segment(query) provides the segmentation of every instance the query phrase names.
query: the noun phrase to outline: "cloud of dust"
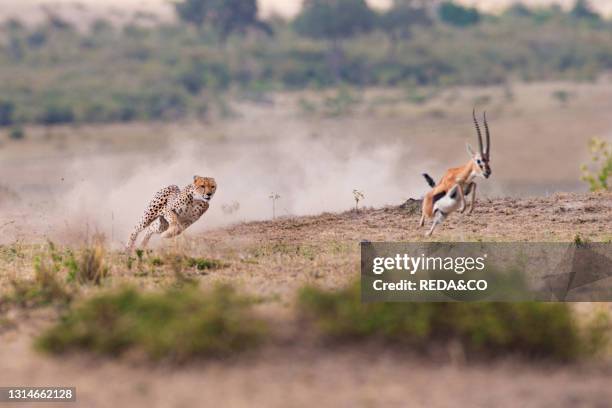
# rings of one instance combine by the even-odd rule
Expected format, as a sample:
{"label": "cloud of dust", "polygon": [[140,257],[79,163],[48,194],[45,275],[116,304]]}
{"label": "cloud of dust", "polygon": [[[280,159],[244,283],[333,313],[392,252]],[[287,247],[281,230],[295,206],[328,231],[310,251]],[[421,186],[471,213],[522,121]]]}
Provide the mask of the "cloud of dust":
{"label": "cloud of dust", "polygon": [[409,146],[399,144],[381,144],[307,136],[297,136],[284,139],[248,141],[244,139],[204,142],[191,140],[178,143],[172,151],[157,156],[115,155],[80,159],[70,163],[68,173],[75,175],[75,181],[60,195],[50,218],[70,230],[77,231],[102,232],[116,243],[124,242],[149,201],[158,190],[167,185],[176,184],[181,188],[190,183],[194,174],[216,177],[218,189],[208,212],[189,231],[200,231],[242,221],[271,219],[272,213],[271,192],[281,195],[276,204],[276,216],[287,216],[315,214],[327,211],[344,211],[354,207],[353,188],[362,191],[366,196],[359,206],[397,205],[407,198],[420,196],[427,187],[420,174],[426,166],[411,159]]}

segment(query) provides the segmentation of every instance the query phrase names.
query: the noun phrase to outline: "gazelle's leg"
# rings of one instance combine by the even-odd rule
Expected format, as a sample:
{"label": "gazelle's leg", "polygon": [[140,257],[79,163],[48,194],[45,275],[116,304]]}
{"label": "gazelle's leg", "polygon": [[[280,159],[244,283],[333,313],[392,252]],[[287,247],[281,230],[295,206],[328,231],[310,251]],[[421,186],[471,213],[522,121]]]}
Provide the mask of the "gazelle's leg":
{"label": "gazelle's leg", "polygon": [[459,199],[461,204],[460,211],[463,214],[466,208],[466,202],[464,193],[463,188],[460,184],[457,189],[457,191],[460,197]]}
{"label": "gazelle's leg", "polygon": [[431,192],[431,191],[425,195],[423,199],[422,208],[422,216],[420,220],[419,226],[422,227],[424,226],[425,220],[427,216],[433,213],[433,196]]}
{"label": "gazelle's leg", "polygon": [[474,208],[476,196],[476,183],[471,183],[471,187],[472,191],[471,190],[472,195],[470,207],[468,211],[468,214],[471,214]]}
{"label": "gazelle's leg", "polygon": [[426,234],[426,236],[431,236],[435,229],[437,225],[441,224],[444,220],[445,219],[445,215],[440,211],[436,211],[433,220],[432,225],[430,229]]}

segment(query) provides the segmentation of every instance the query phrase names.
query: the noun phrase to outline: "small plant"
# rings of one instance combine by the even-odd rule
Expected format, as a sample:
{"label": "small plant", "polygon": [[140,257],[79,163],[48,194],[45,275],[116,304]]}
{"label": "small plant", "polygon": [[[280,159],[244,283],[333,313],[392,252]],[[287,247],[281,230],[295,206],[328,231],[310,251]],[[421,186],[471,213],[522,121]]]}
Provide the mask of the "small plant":
{"label": "small plant", "polygon": [[143,257],[144,253],[144,250],[142,249],[136,249],[135,254],[136,252],[137,257],[139,262],[142,262]]}
{"label": "small plant", "polygon": [[354,95],[348,87],[340,87],[334,96],[330,96],[325,98],[323,103],[324,107],[324,111],[327,116],[336,117],[346,115],[350,113],[356,105],[360,103],[360,98]]}
{"label": "small plant", "polygon": [[298,101],[298,105],[302,114],[307,116],[308,115],[314,115],[317,111],[317,105],[306,98],[302,97],[300,97]]}
{"label": "small plant", "polygon": [[154,266],[162,266],[164,265],[164,261],[160,258],[159,257],[155,257],[151,259],[151,264]]}
{"label": "small plant", "polygon": [[16,126],[12,127],[9,133],[9,138],[13,140],[21,140],[25,138],[25,133],[24,129],[20,126]]}
{"label": "small plant", "polygon": [[582,175],[581,180],[587,182],[592,192],[609,190],[610,186],[608,181],[612,173],[612,144],[600,138],[592,138],[589,142],[589,149],[592,155],[592,165],[590,166],[585,164],[581,166]]}
{"label": "small plant", "polygon": [[276,219],[276,201],[282,197],[277,193],[272,192],[269,196],[269,200],[270,198],[272,201],[272,215],[273,220]]}
{"label": "small plant", "polygon": [[66,263],[69,271],[69,279],[77,282],[80,284],[90,284],[100,285],[103,279],[107,277],[108,273],[108,268],[105,264],[104,259],[104,249],[99,245],[89,248],[85,248],[77,259],[74,254],[71,253]]}
{"label": "small plant", "polygon": [[356,189],[354,189],[353,192],[353,194],[355,202],[355,211],[358,211],[358,207],[359,201],[363,200],[365,199],[365,195],[360,191]]}
{"label": "small plant", "polygon": [[571,96],[571,95],[568,91],[564,90],[557,90],[552,93],[553,98],[559,102],[561,106],[565,106],[569,100]]}
{"label": "small plant", "polygon": [[433,94],[429,94],[419,91],[419,89],[410,87],[407,91],[406,96],[407,101],[412,104],[417,105],[422,105],[428,102],[433,96]]}
{"label": "small plant", "polygon": [[198,270],[218,269],[222,268],[226,266],[223,262],[214,259],[200,258],[186,258],[187,265],[190,267],[194,267]]}
{"label": "small plant", "polygon": [[131,288],[125,288],[93,297],[68,312],[61,321],[36,340],[37,348],[47,352],[62,353],[74,350],[83,350],[105,355],[118,356],[130,350],[143,351],[151,360],[167,359],[177,362],[185,362],[193,358],[229,355],[256,347],[262,342],[267,328],[266,324],[252,313],[253,299],[240,295],[231,286],[218,286],[204,293],[193,285],[158,293],[141,292]]}
{"label": "small plant", "polygon": [[574,244],[577,246],[581,246],[585,245],[589,243],[589,240],[585,238],[583,238],[580,234],[576,234],[574,238]]}

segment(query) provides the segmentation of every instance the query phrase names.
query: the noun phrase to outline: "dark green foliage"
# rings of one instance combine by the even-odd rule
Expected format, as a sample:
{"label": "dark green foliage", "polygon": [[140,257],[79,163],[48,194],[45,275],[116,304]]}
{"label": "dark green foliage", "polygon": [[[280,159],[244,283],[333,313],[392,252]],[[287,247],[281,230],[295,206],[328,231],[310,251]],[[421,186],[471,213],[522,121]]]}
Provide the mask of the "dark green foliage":
{"label": "dark green foliage", "polygon": [[[77,123],[100,123],[201,118],[211,114],[231,115],[231,98],[257,89],[266,91],[337,86],[396,86],[400,87],[503,84],[509,80],[593,80],[612,69],[612,44],[609,40],[612,26],[601,20],[596,24],[586,18],[576,18],[556,6],[533,9],[517,8],[514,16],[507,13],[499,17],[482,18],[478,26],[468,29],[430,23],[419,0],[397,0],[391,10],[378,17],[363,0],[312,0],[292,24],[277,20],[273,24],[278,35],[266,39],[260,36],[236,37],[225,48],[217,45],[223,30],[206,22],[199,31],[184,24],[139,25],[137,19],[120,29],[103,20],[95,21],[87,31],[58,28],[48,21],[35,26],[26,26],[16,21],[4,23],[5,42],[0,52],[0,126],[39,124],[50,126]],[[254,22],[245,16],[252,15],[252,2],[205,0],[206,7],[244,7],[241,20]],[[265,101],[265,92],[260,91],[259,101]]]}
{"label": "dark green foliage", "polygon": [[185,259],[188,267],[194,267],[198,270],[218,269],[222,268],[226,266],[223,262],[214,259],[200,258],[193,258],[189,257]]}
{"label": "dark green foliage", "polygon": [[13,140],[21,140],[25,138],[25,133],[24,129],[20,126],[16,126],[12,127],[9,133],[9,137]]}
{"label": "dark green foliage", "polygon": [[48,125],[56,125],[70,123],[75,120],[75,116],[73,111],[73,107],[66,104],[61,104],[54,102],[49,102],[43,109],[42,113],[38,120],[41,124]]}
{"label": "dark green foliage", "polygon": [[303,5],[303,9],[294,22],[295,29],[301,34],[312,38],[323,39],[337,40],[351,37],[359,33],[369,32],[374,26],[376,19],[374,12],[370,9],[364,0],[306,0]]}
{"label": "dark green foliage", "polygon": [[27,42],[28,46],[35,49],[44,46],[47,41],[48,37],[47,31],[42,28],[38,28],[28,35]]}
{"label": "dark green foliage", "polygon": [[204,89],[222,90],[228,87],[231,79],[229,71],[229,67],[220,61],[215,61],[208,58],[202,58],[198,57],[193,59],[180,68],[180,72],[177,76],[177,82],[184,87],[186,91],[193,95],[198,95]]}
{"label": "dark green foliage", "polygon": [[338,292],[328,292],[313,288],[303,288],[299,298],[299,308],[303,314],[313,320],[322,333],[335,339],[355,340],[377,338],[392,342],[408,344],[415,347],[425,348],[433,343],[459,339],[467,351],[488,354],[500,354],[515,352],[532,356],[569,360],[577,358],[586,353],[594,352],[602,343],[602,328],[608,327],[608,322],[599,321],[584,334],[577,324],[568,304],[554,303],[384,303],[361,304],[359,285],[355,284]]}
{"label": "dark green foliage", "polygon": [[534,14],[532,10],[523,4],[521,3],[514,3],[505,10],[503,14],[506,17],[515,17],[522,18],[533,17]]}
{"label": "dark green foliage", "polygon": [[583,19],[587,20],[596,21],[600,20],[601,18],[597,12],[593,10],[588,0],[576,0],[575,4],[570,12],[571,17],[578,19]]}
{"label": "dark green foliage", "polygon": [[480,14],[476,8],[470,7],[465,7],[457,4],[451,1],[447,1],[440,5],[439,12],[440,19],[447,24],[459,27],[464,27],[477,24],[480,20]]}
{"label": "dark green foliage", "polygon": [[262,30],[270,35],[272,32],[270,26],[258,19],[258,9],[256,0],[183,0],[174,4],[177,15],[180,19],[197,27],[201,28],[207,24],[214,28],[223,41],[231,34],[235,32],[243,33],[249,28],[254,28]]}
{"label": "dark green foliage", "polygon": [[15,108],[14,103],[10,101],[0,100],[0,126],[11,126],[14,122],[14,114]]}
{"label": "dark green foliage", "polygon": [[388,33],[391,33],[401,38],[409,36],[410,32],[414,26],[428,26],[433,23],[427,12],[426,8],[418,4],[413,4],[409,1],[396,1],[393,6],[379,17],[379,25],[382,30]]}
{"label": "dark green foliage", "polygon": [[394,57],[400,40],[405,40],[411,37],[412,31],[415,27],[426,27],[433,23],[429,16],[426,8],[418,3],[408,0],[396,0],[391,8],[382,14],[379,18],[379,26],[382,31],[386,33],[391,43],[391,47],[390,56]]}
{"label": "dark green foliage", "polygon": [[191,285],[161,293],[144,293],[128,288],[95,296],[69,311],[60,322],[43,334],[37,341],[38,348],[47,352],[60,353],[76,350],[83,350],[106,355],[118,356],[129,350],[144,352],[150,359],[168,359],[178,362],[183,362],[200,357],[215,357],[228,355],[253,348],[260,344],[266,331],[266,325],[250,311],[254,300],[237,294],[230,286],[222,286],[203,292]]}
{"label": "dark green foliage", "polygon": [[104,19],[99,18],[92,22],[90,27],[91,35],[96,36],[105,35],[114,33],[114,27],[112,23]]}
{"label": "dark green foliage", "polygon": [[174,3],[175,10],[179,18],[185,22],[200,27],[203,25],[208,13],[208,0],[182,0],[184,1]]}

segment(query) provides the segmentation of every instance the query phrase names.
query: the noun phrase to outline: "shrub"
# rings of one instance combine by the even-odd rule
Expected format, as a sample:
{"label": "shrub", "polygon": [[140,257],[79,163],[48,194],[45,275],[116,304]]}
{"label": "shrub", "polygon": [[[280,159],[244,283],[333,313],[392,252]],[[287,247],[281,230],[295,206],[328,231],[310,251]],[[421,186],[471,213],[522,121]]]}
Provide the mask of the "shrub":
{"label": "shrub", "polygon": [[604,140],[598,138],[594,138],[589,141],[589,148],[592,155],[592,160],[593,164],[590,168],[587,164],[581,166],[582,174],[581,179],[589,184],[591,191],[604,191],[610,189],[610,186],[608,180],[612,172],[612,145]]}
{"label": "shrub", "polygon": [[218,286],[204,293],[193,285],[158,293],[144,293],[131,288],[125,288],[90,298],[68,312],[61,321],[38,338],[36,344],[39,349],[49,352],[60,353],[76,350],[83,350],[106,355],[117,356],[129,350],[142,351],[152,359],[169,359],[181,363],[192,358],[223,356],[250,349],[260,344],[266,329],[265,323],[252,314],[253,299],[237,294],[230,286]]}
{"label": "shrub", "polygon": [[477,9],[472,7],[464,7],[448,0],[440,5],[439,12],[440,19],[444,22],[451,25],[459,27],[463,27],[477,24],[480,20],[480,15]]}
{"label": "shrub", "polygon": [[382,303],[361,304],[358,283],[337,292],[328,292],[310,287],[304,288],[299,295],[298,305],[302,314],[312,320],[324,335],[337,339],[360,340],[373,338],[425,348],[433,342],[460,340],[467,352],[479,352],[491,355],[496,353],[515,352],[531,356],[548,357],[563,360],[571,360],[588,353],[593,353],[602,347],[602,327],[607,327],[607,320],[584,330],[579,327],[568,305],[560,303]]}
{"label": "shrub", "polygon": [[45,106],[41,115],[39,119],[39,122],[45,125],[53,125],[69,123],[73,122],[75,118],[74,112],[72,106],[65,104],[63,105],[52,102]]}
{"label": "shrub", "polygon": [[226,266],[223,262],[214,259],[200,258],[194,258],[188,257],[185,259],[187,266],[191,267],[195,267],[197,270],[218,269],[222,268]]}
{"label": "shrub", "polygon": [[14,122],[14,116],[15,106],[13,102],[9,101],[0,101],[0,126],[11,126]]}
{"label": "shrub", "polygon": [[573,7],[570,12],[570,16],[576,19],[584,19],[593,21],[597,21],[601,19],[601,17],[591,6],[588,0],[576,0]]}
{"label": "shrub", "polygon": [[23,307],[32,307],[43,306],[51,304],[66,304],[71,301],[72,296],[59,278],[59,271],[56,263],[50,263],[45,261],[40,258],[36,258],[34,265],[35,272],[33,280],[15,280],[11,282],[13,288],[12,293],[8,296],[11,302]]}
{"label": "shrub", "polygon": [[368,6],[364,0],[335,0],[329,1],[313,0],[304,3],[304,7],[301,12],[294,21],[294,25],[297,32],[305,36],[316,38],[332,39],[335,40],[344,38],[348,38],[360,32],[366,32],[372,29],[376,23],[376,15]]}
{"label": "shrub", "polygon": [[21,140],[25,138],[25,133],[24,129],[20,126],[15,126],[13,127],[12,127],[9,133],[9,135],[10,139],[15,140]]}
{"label": "shrub", "polygon": [[571,95],[568,91],[564,90],[557,90],[552,93],[552,97],[557,100],[560,104],[562,106],[566,105],[569,100]]}

